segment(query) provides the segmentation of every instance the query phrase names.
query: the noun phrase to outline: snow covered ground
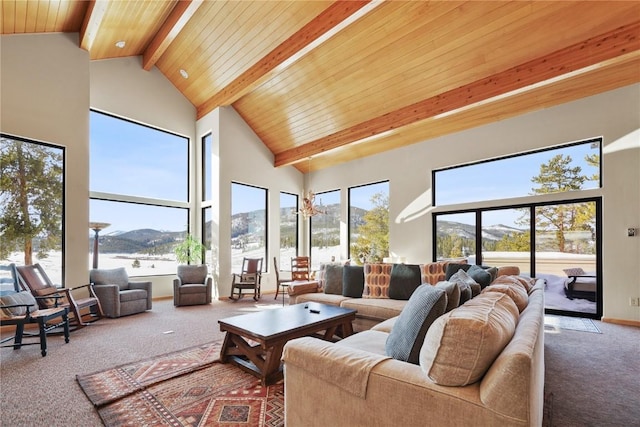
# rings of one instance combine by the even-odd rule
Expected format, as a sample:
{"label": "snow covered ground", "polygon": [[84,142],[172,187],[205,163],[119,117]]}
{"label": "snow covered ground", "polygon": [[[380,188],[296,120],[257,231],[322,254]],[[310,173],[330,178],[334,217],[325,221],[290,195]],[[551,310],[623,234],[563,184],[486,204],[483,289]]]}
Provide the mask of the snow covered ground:
{"label": "snow covered ground", "polygon": [[[130,276],[170,275],[175,274],[177,264],[172,255],[159,257],[152,257],[140,254],[101,254],[99,262],[99,268],[112,268],[125,267]],[[546,308],[584,313],[596,313],[596,303],[583,299],[578,298],[571,300],[567,298],[564,292],[564,284],[568,277],[551,274],[537,274],[538,278],[546,279],[545,298]],[[61,270],[61,252],[51,252],[49,257],[40,260],[34,255],[34,262],[40,263],[51,280],[57,284],[62,283]],[[312,255],[314,269],[322,262],[330,262],[333,258],[338,261],[340,250],[338,246],[319,249],[314,247]],[[259,257],[264,255],[263,249],[256,249],[243,252],[239,250],[232,250],[232,272],[240,272],[243,257]],[[279,270],[287,271],[290,267],[290,258],[295,256],[295,247],[283,250],[278,259]],[[13,253],[7,261],[20,265],[24,264],[22,253]],[[272,271],[273,254],[264,262],[263,271]],[[137,258],[140,263],[140,267],[136,268],[131,267]],[[89,269],[92,264],[92,255],[90,254],[87,264]]]}

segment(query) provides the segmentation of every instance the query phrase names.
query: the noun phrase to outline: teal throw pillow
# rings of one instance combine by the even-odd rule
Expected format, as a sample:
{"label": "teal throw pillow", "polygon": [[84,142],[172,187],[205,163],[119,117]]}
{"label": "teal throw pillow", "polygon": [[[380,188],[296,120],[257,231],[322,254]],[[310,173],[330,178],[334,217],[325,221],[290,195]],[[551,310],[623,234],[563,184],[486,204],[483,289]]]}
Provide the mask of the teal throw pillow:
{"label": "teal throw pillow", "polygon": [[419,355],[428,329],[434,321],[444,313],[447,305],[447,299],[446,292],[429,284],[421,284],[413,293],[398,317],[385,343],[385,350],[387,355],[395,359],[415,364],[419,364]]}
{"label": "teal throw pillow", "polygon": [[348,297],[357,298],[361,298],[364,290],[364,266],[356,266],[346,265],[343,267],[342,288],[342,295]]}
{"label": "teal throw pillow", "polygon": [[404,264],[393,264],[390,275],[389,294],[389,298],[399,300],[408,300],[418,286],[420,286],[422,282],[420,266],[418,265]]}
{"label": "teal throw pillow", "polygon": [[474,265],[467,270],[468,275],[483,288],[489,285],[492,281],[490,273],[485,269],[480,266]]}

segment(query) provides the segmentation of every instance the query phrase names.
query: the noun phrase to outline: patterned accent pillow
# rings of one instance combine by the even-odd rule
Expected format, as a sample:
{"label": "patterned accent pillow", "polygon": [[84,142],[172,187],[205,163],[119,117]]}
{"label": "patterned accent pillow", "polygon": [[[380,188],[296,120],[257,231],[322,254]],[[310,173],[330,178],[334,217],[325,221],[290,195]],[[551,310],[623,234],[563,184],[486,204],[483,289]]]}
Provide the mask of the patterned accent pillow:
{"label": "patterned accent pillow", "polygon": [[386,354],[395,359],[411,363],[418,364],[420,352],[427,332],[432,323],[445,312],[447,301],[446,291],[426,283],[416,289],[401,312],[386,340],[385,349]]}
{"label": "patterned accent pillow", "polygon": [[460,259],[453,261],[455,260],[440,261],[424,264],[421,265],[422,275],[422,283],[429,283],[433,285],[437,284],[438,282],[447,280],[446,275],[447,268],[449,264],[467,264],[467,259]]}
{"label": "patterned accent pillow", "polygon": [[[29,305],[29,312],[31,313],[39,309],[36,300],[30,292],[23,291],[0,296],[0,305],[3,306],[21,304]],[[4,308],[0,309],[0,315],[4,318],[9,318],[15,316],[22,316],[26,314],[27,307],[22,306],[20,307]]]}
{"label": "patterned accent pillow", "polygon": [[365,282],[364,287],[363,298],[389,298],[389,288],[392,268],[393,264],[387,263],[377,263],[373,264],[364,264],[364,278]]}

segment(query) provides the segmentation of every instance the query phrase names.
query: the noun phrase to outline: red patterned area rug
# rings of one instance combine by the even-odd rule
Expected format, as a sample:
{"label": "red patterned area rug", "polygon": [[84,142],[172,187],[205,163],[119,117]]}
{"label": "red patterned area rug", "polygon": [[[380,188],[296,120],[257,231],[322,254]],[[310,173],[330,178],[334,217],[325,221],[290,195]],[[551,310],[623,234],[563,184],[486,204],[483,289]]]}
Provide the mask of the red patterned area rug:
{"label": "red patterned area rug", "polygon": [[218,359],[220,347],[219,343],[213,343],[84,376],[77,376],[78,382],[89,399],[93,403],[106,426],[230,426],[284,426],[284,387],[282,382],[265,387],[261,386],[257,378],[232,365],[219,363]]}

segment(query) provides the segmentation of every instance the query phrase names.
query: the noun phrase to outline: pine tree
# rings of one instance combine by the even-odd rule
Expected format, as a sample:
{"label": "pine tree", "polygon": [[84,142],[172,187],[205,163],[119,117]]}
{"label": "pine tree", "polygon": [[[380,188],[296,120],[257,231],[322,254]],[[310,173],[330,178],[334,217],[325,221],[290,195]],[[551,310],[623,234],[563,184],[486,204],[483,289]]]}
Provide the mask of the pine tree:
{"label": "pine tree", "polygon": [[372,209],[368,210],[363,216],[363,223],[356,230],[357,237],[356,242],[351,245],[351,253],[355,255],[356,261],[361,263],[368,262],[381,262],[389,253],[389,203],[388,196],[382,193],[376,193],[370,199],[373,205]]}
{"label": "pine tree", "polygon": [[[585,210],[586,204],[575,203],[573,204],[564,204],[541,206],[536,209],[535,227],[538,232],[550,232],[555,234],[554,244],[559,252],[567,252],[566,233],[570,231],[584,230],[591,217]],[[583,174],[580,166],[571,167],[571,157],[560,154],[553,157],[547,163],[540,165],[540,173],[530,180],[539,186],[532,189],[533,194],[546,194],[580,190],[588,178]]]}
{"label": "pine tree", "polygon": [[23,249],[24,255],[24,264],[33,264],[34,241],[37,241],[38,258],[46,258],[48,251],[61,248],[61,232],[63,188],[63,164],[61,150],[52,149],[42,145],[1,137],[0,142],[0,210],[0,258],[7,258],[12,251]]}

